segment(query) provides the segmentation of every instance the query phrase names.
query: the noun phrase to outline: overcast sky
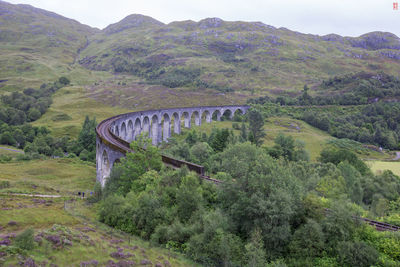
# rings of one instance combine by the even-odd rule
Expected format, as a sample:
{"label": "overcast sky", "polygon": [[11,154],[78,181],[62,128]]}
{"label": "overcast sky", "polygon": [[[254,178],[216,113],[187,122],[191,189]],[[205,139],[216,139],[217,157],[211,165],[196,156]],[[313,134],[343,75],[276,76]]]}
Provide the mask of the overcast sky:
{"label": "overcast sky", "polygon": [[[278,27],[283,27],[302,32],[322,35],[332,33],[348,36],[356,36],[373,31],[388,31],[400,36],[400,0],[272,0],[5,0],[8,2],[29,4],[33,6],[55,12],[66,17],[75,19],[84,24],[101,29],[112,23],[117,22],[130,14],[141,14],[150,16],[165,23],[189,19],[196,21],[209,17],[218,17],[224,20],[262,21],[266,24]],[[399,10],[393,10],[393,2],[399,2]]]}

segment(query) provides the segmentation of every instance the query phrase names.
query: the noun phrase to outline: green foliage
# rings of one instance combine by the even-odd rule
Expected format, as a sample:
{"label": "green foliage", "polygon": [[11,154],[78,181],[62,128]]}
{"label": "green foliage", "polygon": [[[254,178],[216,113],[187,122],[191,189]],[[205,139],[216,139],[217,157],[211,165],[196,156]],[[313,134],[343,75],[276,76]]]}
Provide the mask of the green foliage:
{"label": "green foliage", "polygon": [[0,155],[0,163],[7,162],[11,161],[12,159],[12,157],[7,155]]}
{"label": "green foliage", "polygon": [[200,142],[190,147],[190,152],[191,158],[194,163],[200,164],[204,166],[205,166],[207,170],[209,165],[209,160],[212,154],[213,154],[213,150],[212,147],[210,147],[208,143],[204,142]]}
{"label": "green foliage", "polygon": [[111,178],[107,181],[106,190],[110,190],[112,191],[117,188],[117,192],[125,196],[132,188],[134,185],[134,183],[137,179],[148,171],[153,170],[160,170],[162,165],[161,156],[158,149],[150,144],[150,140],[141,137],[136,141],[132,141],[131,146],[132,150],[136,153],[127,153],[126,157],[121,159],[121,165],[114,171],[119,174],[115,175],[111,174]]}
{"label": "green foliage", "polygon": [[208,143],[213,149],[214,151],[219,152],[223,151],[227,146],[228,145],[229,137],[233,135],[233,134],[229,129],[225,128],[226,129],[213,128],[209,138]]}
{"label": "green foliage", "polygon": [[187,176],[183,178],[176,194],[177,207],[177,214],[181,221],[186,223],[190,219],[193,213],[203,206],[203,194],[200,186],[199,185],[199,178],[192,174]]}
{"label": "green foliage", "polygon": [[294,233],[291,243],[289,245],[292,255],[298,258],[315,258],[321,256],[325,248],[325,238],[322,229],[321,225],[314,220],[310,219],[298,229]]}
{"label": "green foliage", "polygon": [[347,161],[350,164],[358,171],[362,174],[368,174],[370,171],[368,167],[363,161],[358,158],[356,154],[350,151],[345,149],[326,148],[321,152],[319,160],[324,163],[328,163],[329,162],[338,165],[339,163]]}
{"label": "green foliage", "polygon": [[34,240],[34,230],[30,228],[28,229],[27,229],[15,237],[15,245],[19,248],[25,250],[31,250],[33,249],[35,245]]}
{"label": "green foliage", "polygon": [[88,116],[86,116],[80,132],[77,141],[80,146],[84,149],[91,152],[95,151],[96,147],[96,136],[95,129],[97,125],[96,119],[94,117],[91,121]]}
{"label": "green foliage", "polygon": [[249,133],[250,131],[249,140],[252,142],[257,145],[259,145],[262,143],[262,139],[265,135],[265,133],[263,129],[264,123],[264,119],[261,113],[255,109],[251,109],[248,113],[249,127]]}
{"label": "green foliage", "polygon": [[257,229],[255,229],[251,236],[250,242],[245,245],[246,254],[245,252],[245,254],[246,266],[251,267],[264,267],[266,264],[266,255],[262,238],[261,231]]}
{"label": "green foliage", "polygon": [[[67,84],[56,82],[52,83],[54,84],[44,84],[38,89],[27,88],[22,93],[18,92],[14,92],[9,95],[2,95],[1,100],[6,107],[1,109],[0,110],[0,122],[4,122],[10,125],[21,125],[28,121],[34,121],[40,118],[48,109],[52,102],[51,97],[55,92]],[[62,76],[60,79],[64,81]]]}
{"label": "green foliage", "polygon": [[10,186],[10,182],[8,181],[0,181],[0,189],[3,189],[11,187]]}
{"label": "green foliage", "polygon": [[351,206],[342,201],[337,201],[339,202],[334,202],[327,215],[321,222],[323,231],[327,242],[328,252],[333,254],[337,246],[340,242],[349,241],[353,239],[357,228],[359,225],[355,223],[353,218],[354,214],[351,210]]}
{"label": "green foliage", "polygon": [[205,214],[200,218],[202,231],[203,232],[193,235],[187,243],[187,254],[193,259],[202,263],[206,266],[240,266],[242,254],[243,245],[239,237],[229,233],[229,222],[227,217],[222,214],[220,210],[212,211]]}
{"label": "green foliage", "polygon": [[338,252],[339,258],[338,260],[341,266],[348,266],[367,267],[375,265],[377,263],[379,254],[374,248],[369,246],[363,242],[340,242],[338,248]]}
{"label": "green foliage", "polygon": [[[159,159],[159,150],[149,145],[147,140],[138,139],[142,146],[133,141],[135,153],[116,164],[103,192],[103,199],[100,203],[100,219],[107,224],[150,240],[154,243],[185,254],[206,266],[292,266],[334,266],[350,264],[349,255],[354,252],[363,255],[369,251],[374,255],[374,249],[379,251],[379,260],[383,254],[387,262],[394,261],[396,257],[397,240],[392,237],[382,240],[376,237],[369,238],[365,227],[360,227],[360,222],[353,219],[362,209],[357,203],[372,211],[383,208],[386,213],[396,212],[396,201],[399,197],[400,180],[390,173],[375,175],[367,169],[362,175],[358,157],[346,152],[338,153],[336,148],[323,155],[326,162],[315,163],[299,160],[296,151],[304,149],[304,145],[283,135],[278,138],[277,144],[293,160],[271,158],[268,150],[247,142],[234,142],[227,140],[228,145],[218,153],[193,132],[187,142],[174,139],[164,145],[167,151],[184,152],[186,159],[203,164],[208,163],[211,177],[225,181],[217,186],[203,181],[185,168],[174,170],[160,167],[160,160],[158,167],[150,167],[154,159]],[[218,130],[214,130],[209,139],[215,138]],[[363,241],[367,246],[359,245]],[[147,150],[140,150],[144,145]],[[373,262],[371,258],[364,261]],[[371,197],[370,203],[365,201]],[[343,249],[343,256],[339,259]]]}
{"label": "green foliage", "polygon": [[64,85],[69,85],[70,84],[70,80],[67,78],[63,76],[64,77],[60,77],[59,79],[59,83],[63,84]]}

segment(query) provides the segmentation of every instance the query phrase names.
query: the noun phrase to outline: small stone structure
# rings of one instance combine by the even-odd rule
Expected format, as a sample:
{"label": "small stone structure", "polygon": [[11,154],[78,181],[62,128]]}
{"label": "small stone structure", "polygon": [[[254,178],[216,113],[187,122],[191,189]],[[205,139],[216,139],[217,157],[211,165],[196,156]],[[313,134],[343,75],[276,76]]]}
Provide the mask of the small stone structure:
{"label": "small stone structure", "polygon": [[225,114],[232,118],[236,112],[240,112],[241,114],[245,114],[250,106],[239,105],[241,106],[234,105],[232,106],[211,106],[197,107],[177,108],[154,110],[142,111],[123,114],[102,121],[96,128],[97,137],[96,146],[97,181],[104,187],[106,180],[110,175],[113,165],[130,150],[129,143],[142,133],[149,136],[152,140],[152,145],[157,145],[163,141],[167,142],[171,135],[172,131],[177,134],[181,133],[182,121],[185,128],[191,128],[192,121],[199,126],[204,122],[209,123],[214,119],[219,121],[221,116]]}

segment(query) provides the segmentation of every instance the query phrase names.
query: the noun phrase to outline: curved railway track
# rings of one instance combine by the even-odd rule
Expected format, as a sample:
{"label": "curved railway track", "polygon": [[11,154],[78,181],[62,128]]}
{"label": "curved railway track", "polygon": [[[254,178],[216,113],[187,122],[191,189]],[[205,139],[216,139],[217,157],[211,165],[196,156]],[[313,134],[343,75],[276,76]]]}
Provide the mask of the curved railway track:
{"label": "curved railway track", "polygon": [[[115,135],[111,130],[111,126],[114,121],[118,120],[121,115],[118,115],[107,119],[101,122],[96,128],[96,134],[101,138],[103,142],[125,154],[128,152],[133,152],[128,142]],[[174,168],[180,168],[186,166],[190,170],[196,172],[199,176],[201,178],[208,181],[212,182],[216,184],[220,184],[223,182],[205,175],[203,166],[183,160],[179,160],[166,155],[162,155],[162,160],[165,165],[170,166]]]}
{"label": "curved railway track", "polygon": [[[111,126],[114,121],[120,119],[118,118],[124,114],[122,114],[107,119],[101,122],[96,128],[96,134],[101,138],[103,142],[109,145],[125,154],[128,152],[134,152],[130,147],[128,142],[120,138],[114,134],[111,130]],[[188,169],[197,173],[201,179],[212,182],[215,184],[222,184],[223,182],[205,175],[203,166],[199,165],[189,162],[175,159],[166,155],[162,155],[162,160],[165,165],[170,166],[174,168],[180,168],[184,166],[188,167]],[[366,218],[353,216],[354,219],[362,221],[370,225],[375,227],[379,231],[399,231],[400,227],[386,223],[373,220]],[[330,210],[326,208],[326,212],[330,213]]]}

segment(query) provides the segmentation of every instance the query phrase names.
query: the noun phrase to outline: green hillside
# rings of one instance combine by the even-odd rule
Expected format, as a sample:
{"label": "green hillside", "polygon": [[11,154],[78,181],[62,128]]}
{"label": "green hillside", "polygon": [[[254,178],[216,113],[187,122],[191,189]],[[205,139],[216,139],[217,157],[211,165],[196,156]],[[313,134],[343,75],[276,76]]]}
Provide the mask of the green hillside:
{"label": "green hillside", "polygon": [[397,75],[399,68],[399,59],[400,39],[391,33],[374,32],[355,38],[342,37],[337,35],[319,36],[295,32],[282,28],[278,29],[259,22],[227,22],[214,17],[197,22],[189,21],[175,22],[165,25],[151,18],[139,15],[132,15],[92,36],[89,45],[80,55],[79,62],[84,66],[93,70],[105,70],[137,76],[140,83],[151,84],[159,84],[171,88],[186,88],[197,92],[209,89],[218,92],[247,97],[254,95],[266,94],[279,95],[283,94],[296,95],[305,83],[314,87],[331,76],[363,71],[374,72],[378,70]]}
{"label": "green hillside", "polygon": [[[324,36],[298,33],[284,28],[277,28],[258,22],[230,22],[215,18],[208,18],[198,22],[183,21],[164,24],[150,17],[134,14],[100,31],[53,13],[26,5],[13,5],[0,0],[0,92],[12,91],[54,80],[60,76],[68,76],[75,85],[85,85],[90,97],[109,105],[117,105],[132,109],[166,106],[176,106],[176,97],[181,105],[195,105],[199,100],[205,104],[244,103],[248,98],[265,95],[280,95],[297,96],[305,83],[312,89],[310,94],[315,94],[314,90],[320,91],[320,84],[336,76],[364,72],[372,75],[381,72],[397,76],[400,69],[400,39],[391,33],[379,32],[368,33],[356,38],[332,34]],[[332,92],[332,88],[324,88],[323,92]]]}
{"label": "green hillside", "polygon": [[54,78],[63,74],[67,75],[74,70],[72,66],[78,53],[86,46],[87,40],[87,36],[94,34],[97,30],[73,20],[63,17],[54,13],[50,12],[27,5],[13,5],[0,0],[0,87],[4,90],[11,91],[29,86],[39,85]]}

